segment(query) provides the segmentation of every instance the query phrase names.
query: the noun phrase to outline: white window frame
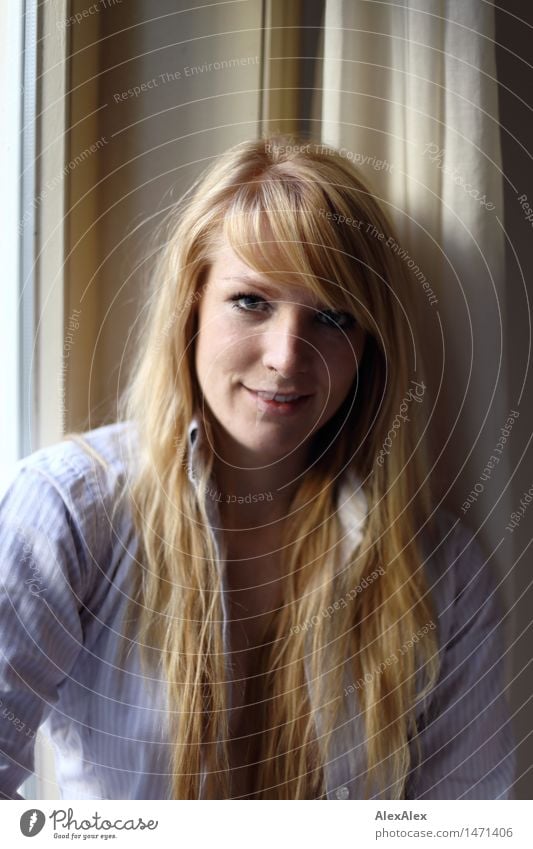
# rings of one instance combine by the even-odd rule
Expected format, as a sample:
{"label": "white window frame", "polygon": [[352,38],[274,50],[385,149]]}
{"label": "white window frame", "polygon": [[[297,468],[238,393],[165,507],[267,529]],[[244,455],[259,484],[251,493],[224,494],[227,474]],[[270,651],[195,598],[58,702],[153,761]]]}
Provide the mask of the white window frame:
{"label": "white window frame", "polygon": [[[10,481],[16,461],[42,446],[58,441],[63,435],[61,410],[56,393],[50,393],[50,375],[61,371],[64,312],[64,227],[65,193],[63,181],[56,191],[47,191],[52,175],[63,174],[67,101],[66,40],[64,31],[56,22],[67,16],[68,0],[55,0],[54,5],[33,0],[11,0],[0,9],[0,82],[3,107],[0,120],[0,184],[2,191],[0,210],[0,231],[3,235],[3,284],[0,288],[0,305],[2,320],[0,331],[0,361],[2,365],[2,406],[9,414],[0,417],[0,489]],[[35,773],[18,788],[22,796],[29,799],[60,799],[51,744],[41,732],[37,733],[35,751]]]}
{"label": "white window frame", "polygon": [[20,290],[20,237],[21,203],[19,177],[21,170],[22,87],[23,83],[22,57],[24,8],[23,0],[14,0],[2,7],[2,24],[0,28],[0,88],[3,107],[0,113],[0,185],[2,189],[2,202],[0,206],[0,231],[3,235],[2,262],[3,281],[0,291],[1,326],[0,331],[0,361],[3,365],[2,372],[2,408],[5,414],[0,417],[0,489],[8,482],[13,464],[19,459],[21,452],[20,440],[21,426],[21,397],[19,304]]}

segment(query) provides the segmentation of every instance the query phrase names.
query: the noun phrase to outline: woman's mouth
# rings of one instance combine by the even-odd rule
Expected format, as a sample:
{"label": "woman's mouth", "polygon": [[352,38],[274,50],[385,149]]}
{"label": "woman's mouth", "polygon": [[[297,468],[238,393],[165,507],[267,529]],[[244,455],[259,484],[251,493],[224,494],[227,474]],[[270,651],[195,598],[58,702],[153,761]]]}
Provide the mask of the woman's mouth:
{"label": "woman's mouth", "polygon": [[273,390],[257,390],[251,389],[243,385],[247,392],[251,394],[256,401],[257,409],[263,412],[272,412],[282,414],[290,414],[299,411],[312,396],[308,394],[288,393],[276,392]]}

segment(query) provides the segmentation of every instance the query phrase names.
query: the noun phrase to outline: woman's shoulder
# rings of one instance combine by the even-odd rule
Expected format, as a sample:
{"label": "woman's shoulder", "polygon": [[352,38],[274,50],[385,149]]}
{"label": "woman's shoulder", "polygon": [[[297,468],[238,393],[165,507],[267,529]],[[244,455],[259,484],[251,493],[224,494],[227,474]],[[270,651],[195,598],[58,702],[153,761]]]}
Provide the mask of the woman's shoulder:
{"label": "woman's shoulder", "polygon": [[447,583],[455,585],[465,579],[470,571],[485,559],[481,535],[481,531],[475,532],[461,520],[455,511],[447,507],[441,506],[435,510],[422,531],[422,546],[426,565],[430,570],[433,577],[445,579]]}
{"label": "woman's shoulder", "polygon": [[61,507],[67,517],[80,526],[97,529],[102,517],[110,515],[118,496],[126,488],[132,444],[135,437],[135,430],[130,422],[119,422],[100,427],[81,433],[69,434],[61,441],[37,450],[17,462],[12,469],[7,484],[0,496],[0,518],[5,518],[14,511],[8,509],[8,505],[18,504],[29,522],[30,518],[24,505],[32,504],[34,511],[37,505],[45,522],[46,509],[57,511]]}
{"label": "woman's shoulder", "polygon": [[436,605],[443,636],[448,639],[460,624],[459,620],[477,617],[483,607],[497,619],[499,615],[501,601],[498,591],[497,568],[481,538],[481,530],[475,531],[465,524],[452,509],[441,507],[436,511],[431,523],[423,537],[424,567],[429,590]]}
{"label": "woman's shoulder", "polygon": [[[47,576],[47,587],[69,586],[80,599],[86,597],[100,569],[112,561],[111,555],[123,523],[114,523],[114,506],[119,503],[117,496],[124,488],[126,446],[131,436],[131,429],[125,422],[100,428],[75,436],[36,451],[17,462],[0,497],[0,573],[4,587],[9,585],[11,594],[15,593],[18,573],[29,565],[40,574]],[[55,569],[63,571],[67,583],[58,581]]]}
{"label": "woman's shoulder", "polygon": [[108,478],[110,485],[114,478],[126,474],[130,464],[131,448],[135,438],[135,428],[131,422],[124,421],[106,425],[84,432],[67,434],[61,441],[34,451],[14,464],[11,479],[23,472],[32,473],[42,476],[59,489],[68,491],[82,479],[88,483],[98,478],[101,482]]}

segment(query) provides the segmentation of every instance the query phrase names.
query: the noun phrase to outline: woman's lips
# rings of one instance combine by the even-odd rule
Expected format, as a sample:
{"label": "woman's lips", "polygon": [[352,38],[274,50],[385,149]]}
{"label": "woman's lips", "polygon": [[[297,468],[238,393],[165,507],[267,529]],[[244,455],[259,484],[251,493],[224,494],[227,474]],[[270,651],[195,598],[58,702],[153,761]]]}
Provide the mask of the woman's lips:
{"label": "woman's lips", "polygon": [[[242,384],[246,391],[254,398],[258,411],[286,415],[290,415],[299,411],[305,406],[306,402],[310,399],[311,395],[301,395],[298,399],[291,401],[278,401],[265,398],[260,396],[256,390],[250,389]],[[297,393],[278,393],[283,394],[292,395]]]}

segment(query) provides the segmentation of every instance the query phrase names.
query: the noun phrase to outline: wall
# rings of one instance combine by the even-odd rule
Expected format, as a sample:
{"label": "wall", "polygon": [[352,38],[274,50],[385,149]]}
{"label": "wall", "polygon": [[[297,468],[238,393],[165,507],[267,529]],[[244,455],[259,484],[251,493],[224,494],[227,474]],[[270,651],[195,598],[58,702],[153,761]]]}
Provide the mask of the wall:
{"label": "wall", "polygon": [[70,159],[95,145],[100,147],[72,172],[68,310],[81,309],[69,382],[68,429],[94,427],[115,417],[116,394],[126,379],[130,336],[144,303],[142,287],[150,272],[145,260],[150,247],[149,236],[165,211],[210,161],[230,145],[258,134],[260,110],[261,1],[208,4],[163,1],[152,5],[135,1],[110,6],[70,28],[72,65]]}
{"label": "wall", "polygon": [[[531,373],[531,304],[533,297],[533,221],[527,221],[519,199],[524,193],[533,208],[533,122],[531,116],[533,6],[516,0],[507,0],[504,10],[496,7],[496,49],[499,84],[501,141],[503,161],[506,244],[506,282],[507,342],[510,366],[508,377],[511,398],[521,399],[521,415],[515,426],[510,446],[512,459],[511,484],[513,511],[520,509],[520,500],[533,483],[533,465],[532,461],[533,381]],[[515,712],[514,727],[519,748],[517,798],[533,799],[533,737],[531,733],[531,699],[533,691],[531,613],[533,602],[531,579],[533,506],[529,506],[518,526],[512,533],[514,563],[508,563],[513,570],[514,602],[512,613],[512,671],[514,678],[510,689],[512,706]]]}

